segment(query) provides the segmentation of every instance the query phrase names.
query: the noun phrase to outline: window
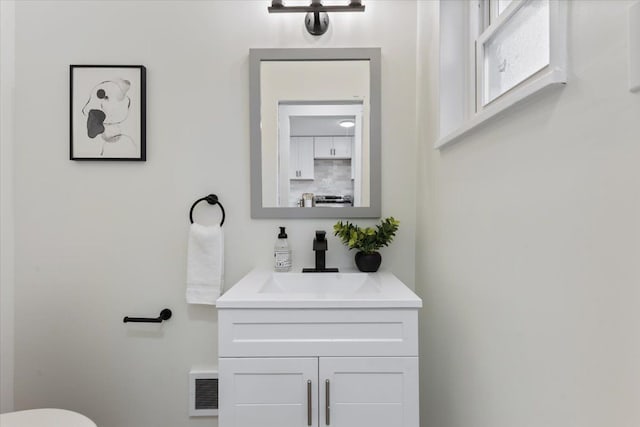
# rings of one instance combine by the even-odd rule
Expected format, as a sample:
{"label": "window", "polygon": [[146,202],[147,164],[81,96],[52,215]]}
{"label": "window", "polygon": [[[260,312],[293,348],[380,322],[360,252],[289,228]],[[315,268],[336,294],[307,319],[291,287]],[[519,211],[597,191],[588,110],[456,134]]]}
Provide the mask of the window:
{"label": "window", "polygon": [[496,8],[497,10],[496,16],[501,14],[513,1],[514,0],[499,0],[495,1],[495,0],[491,2],[491,3],[495,11]]}
{"label": "window", "polygon": [[488,0],[454,1],[447,0],[440,3],[440,92],[440,105],[441,109],[440,136],[437,147],[453,141],[470,131],[478,125],[547,86],[566,82],[566,2],[562,0]]}

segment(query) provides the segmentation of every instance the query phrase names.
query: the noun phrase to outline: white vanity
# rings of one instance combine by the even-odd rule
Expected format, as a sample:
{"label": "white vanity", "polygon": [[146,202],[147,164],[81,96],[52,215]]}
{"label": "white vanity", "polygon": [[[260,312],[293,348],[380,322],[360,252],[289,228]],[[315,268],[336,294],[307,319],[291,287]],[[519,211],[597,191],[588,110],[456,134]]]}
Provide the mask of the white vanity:
{"label": "white vanity", "polygon": [[415,427],[419,426],[418,377],[418,311],[422,304],[421,300],[391,273],[276,273],[266,270],[253,270],[217,301],[219,312],[219,427],[292,427],[315,426],[356,427]]}

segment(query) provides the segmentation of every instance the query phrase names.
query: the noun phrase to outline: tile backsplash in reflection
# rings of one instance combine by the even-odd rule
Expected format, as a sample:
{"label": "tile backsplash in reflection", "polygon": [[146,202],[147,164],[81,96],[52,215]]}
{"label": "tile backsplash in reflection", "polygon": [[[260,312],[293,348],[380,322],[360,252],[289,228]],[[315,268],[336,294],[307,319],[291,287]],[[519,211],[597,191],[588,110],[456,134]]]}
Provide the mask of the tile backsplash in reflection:
{"label": "tile backsplash in reflection", "polygon": [[353,197],[354,191],[354,185],[351,176],[351,159],[330,160],[320,159],[314,159],[314,180],[290,180],[289,206],[293,207],[298,206],[298,202],[301,198],[303,193],[312,193],[315,195],[349,195]]}

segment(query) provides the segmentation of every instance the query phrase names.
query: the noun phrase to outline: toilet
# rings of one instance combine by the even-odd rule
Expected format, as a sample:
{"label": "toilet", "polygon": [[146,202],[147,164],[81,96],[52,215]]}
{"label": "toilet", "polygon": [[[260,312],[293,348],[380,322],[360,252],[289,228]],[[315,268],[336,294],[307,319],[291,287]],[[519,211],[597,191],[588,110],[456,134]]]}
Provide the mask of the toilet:
{"label": "toilet", "polygon": [[42,409],[34,409],[0,414],[0,425],[3,427],[97,427],[95,423],[85,416],[75,412],[67,410],[50,408],[44,408]]}

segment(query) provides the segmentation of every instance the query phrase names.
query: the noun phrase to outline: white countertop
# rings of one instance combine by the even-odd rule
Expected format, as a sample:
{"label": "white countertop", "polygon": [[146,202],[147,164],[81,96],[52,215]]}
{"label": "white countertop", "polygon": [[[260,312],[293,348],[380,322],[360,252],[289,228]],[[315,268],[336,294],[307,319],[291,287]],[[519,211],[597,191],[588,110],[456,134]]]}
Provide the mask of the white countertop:
{"label": "white countertop", "polygon": [[393,274],[389,272],[363,273],[352,271],[336,273],[275,273],[271,270],[258,268],[251,271],[216,301],[217,307],[222,309],[229,308],[417,308],[422,307],[422,300]]}

